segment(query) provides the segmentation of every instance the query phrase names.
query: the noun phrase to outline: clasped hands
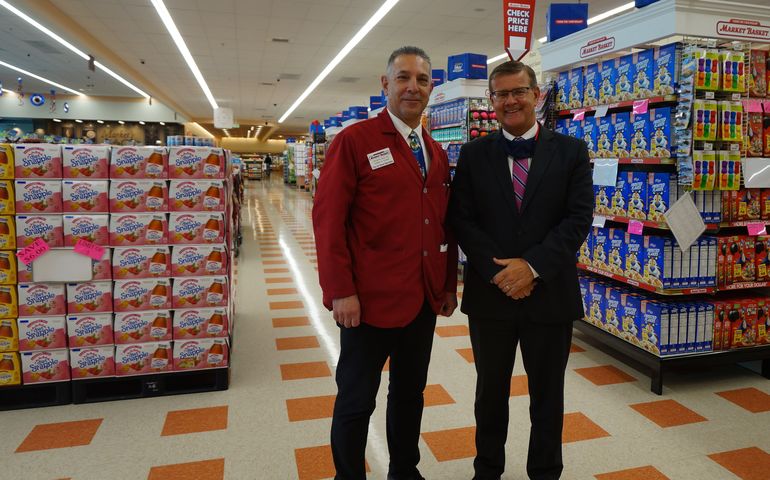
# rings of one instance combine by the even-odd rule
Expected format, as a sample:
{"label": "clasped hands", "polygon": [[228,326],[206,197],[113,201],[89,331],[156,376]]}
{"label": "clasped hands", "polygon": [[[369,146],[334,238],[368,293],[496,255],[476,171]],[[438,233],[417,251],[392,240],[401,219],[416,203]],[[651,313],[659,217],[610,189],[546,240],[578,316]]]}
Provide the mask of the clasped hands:
{"label": "clasped hands", "polygon": [[495,275],[491,281],[507,296],[515,300],[519,300],[528,297],[532,292],[535,286],[535,279],[532,270],[527,262],[521,258],[503,259],[493,258],[493,261],[504,268]]}

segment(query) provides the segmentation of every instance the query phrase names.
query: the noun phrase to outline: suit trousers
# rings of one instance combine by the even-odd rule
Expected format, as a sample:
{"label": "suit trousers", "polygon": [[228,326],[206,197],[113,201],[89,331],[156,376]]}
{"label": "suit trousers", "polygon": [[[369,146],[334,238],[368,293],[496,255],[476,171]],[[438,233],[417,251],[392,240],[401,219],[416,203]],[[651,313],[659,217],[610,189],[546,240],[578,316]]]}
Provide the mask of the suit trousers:
{"label": "suit trousers", "polygon": [[362,323],[356,328],[340,327],[341,352],[336,371],[337,395],[334,407],[331,432],[331,444],[337,480],[362,480],[366,479],[365,466],[365,452],[370,418],[375,408],[376,398],[385,361],[390,357],[386,420],[386,432],[390,459],[388,478],[405,479],[416,477],[420,455],[418,446],[422,414],[424,403],[423,392],[425,388],[436,320],[436,315],[426,301],[421,310],[411,323],[402,328],[378,328]]}
{"label": "suit trousers", "polygon": [[523,362],[528,378],[531,428],[527,461],[527,470],[530,480],[554,480],[560,478],[563,467],[561,445],[564,404],[564,377],[572,339],[572,322],[546,324],[523,318],[494,318],[469,316],[469,328],[477,375],[475,406],[477,455],[474,461],[475,480],[498,479],[505,470],[505,450],[509,421],[509,407],[510,387],[517,347],[520,343]]}

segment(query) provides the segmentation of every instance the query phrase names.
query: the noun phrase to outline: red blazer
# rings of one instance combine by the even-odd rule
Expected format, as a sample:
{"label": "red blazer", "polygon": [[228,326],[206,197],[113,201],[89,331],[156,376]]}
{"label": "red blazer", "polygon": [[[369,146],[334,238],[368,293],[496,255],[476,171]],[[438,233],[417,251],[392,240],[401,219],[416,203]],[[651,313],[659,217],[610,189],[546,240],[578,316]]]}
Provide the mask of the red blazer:
{"label": "red blazer", "polygon": [[[397,131],[386,110],[376,117],[350,126],[339,133],[330,145],[318,184],[313,210],[313,222],[318,259],[318,268],[324,306],[331,311],[332,300],[357,294],[361,305],[361,322],[380,327],[403,327],[417,316],[426,298],[436,314],[445,300],[445,292],[455,293],[457,281],[457,249],[455,241],[448,235],[445,220],[448,203],[450,178],[446,152],[423,130],[423,140],[430,157],[427,179],[423,181],[417,162],[405,140]],[[394,163],[373,169],[368,154],[388,148]]]}

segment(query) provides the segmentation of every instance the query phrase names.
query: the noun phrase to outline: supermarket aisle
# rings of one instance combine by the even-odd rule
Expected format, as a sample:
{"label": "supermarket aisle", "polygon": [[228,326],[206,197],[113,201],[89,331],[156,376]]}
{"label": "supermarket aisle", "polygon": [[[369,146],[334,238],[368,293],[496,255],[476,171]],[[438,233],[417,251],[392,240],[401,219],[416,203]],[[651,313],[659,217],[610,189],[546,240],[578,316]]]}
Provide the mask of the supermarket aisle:
{"label": "supermarket aisle", "polygon": [[[337,328],[321,304],[317,281],[309,194],[284,186],[277,174],[268,182],[249,182],[243,221],[244,242],[237,268],[237,307],[231,390],[222,392],[0,413],[2,436],[0,479],[195,479],[319,479],[333,476],[328,437],[335,388],[333,376],[338,350]],[[565,479],[770,479],[770,382],[741,367],[669,376],[663,398],[650,393],[648,376],[616,360],[576,335],[567,374],[567,412],[565,426]],[[465,316],[458,312],[451,319],[439,318],[424,410],[421,471],[429,479],[466,479],[472,477],[474,368]],[[511,421],[506,479],[523,478],[528,431],[526,377],[519,363],[511,386]],[[384,479],[387,466],[384,419],[386,368],[376,413],[371,426],[367,459],[372,479]]]}

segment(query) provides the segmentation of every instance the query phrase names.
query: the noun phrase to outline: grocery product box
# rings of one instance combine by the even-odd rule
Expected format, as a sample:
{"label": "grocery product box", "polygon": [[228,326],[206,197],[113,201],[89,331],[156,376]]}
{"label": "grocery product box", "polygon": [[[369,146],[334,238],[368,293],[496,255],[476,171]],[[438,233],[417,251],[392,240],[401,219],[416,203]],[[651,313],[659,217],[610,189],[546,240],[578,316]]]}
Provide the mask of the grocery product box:
{"label": "grocery product box", "polygon": [[114,279],[132,279],[162,277],[167,277],[171,276],[171,254],[168,246],[145,246],[141,247],[118,247],[114,249],[112,260],[112,275]]}
{"label": "grocery product box", "polygon": [[583,67],[578,67],[570,70],[569,73],[569,84],[570,86],[568,98],[569,104],[569,108],[579,108],[583,106],[583,96],[584,92],[583,79]]}
{"label": "grocery product box", "polygon": [[24,385],[37,383],[70,381],[69,351],[65,349],[53,350],[21,352],[22,381]]}
{"label": "grocery product box", "polygon": [[17,266],[16,257],[13,251],[0,251],[0,284],[7,284],[12,285],[17,282]]}
{"label": "grocery product box", "polygon": [[676,197],[677,187],[677,177],[675,173],[667,172],[649,172],[648,177],[646,206],[647,204],[647,220],[657,222],[665,222],[664,215],[677,199]]}
{"label": "grocery product box", "polygon": [[67,283],[67,314],[93,313],[112,312],[112,282],[108,281],[102,282]]}
{"label": "grocery product box", "polygon": [[17,248],[23,248],[34,242],[37,238],[41,238],[51,247],[60,247],[64,246],[62,215],[16,215],[16,237]]}
{"label": "grocery product box", "polygon": [[158,180],[114,180],[110,182],[109,199],[109,212],[120,212],[163,212],[168,211],[168,189],[166,181]]}
{"label": "grocery product box", "polygon": [[592,281],[589,285],[589,306],[588,304],[589,313],[587,317],[588,322],[600,328],[604,329],[604,313],[606,310],[606,286],[604,283],[597,281]]}
{"label": "grocery product box", "polygon": [[178,278],[174,279],[173,286],[173,308],[192,308],[215,307],[227,306],[229,297],[229,293],[227,277],[223,276],[213,276],[211,277],[200,277]]}
{"label": "grocery product box", "polygon": [[115,350],[115,359],[116,375],[121,376],[142,375],[147,374],[160,373],[172,371],[173,367],[171,342],[165,341],[160,342],[153,342],[134,344],[120,345],[116,345]]}
{"label": "grocery product box", "polygon": [[109,181],[105,180],[64,180],[62,184],[63,212],[68,213],[108,213],[110,208],[108,195],[109,191]]}
{"label": "grocery product box", "polygon": [[631,100],[635,98],[634,93],[635,67],[633,54],[629,54],[618,58],[617,63],[617,82],[615,85],[615,101],[619,102]]}
{"label": "grocery product box", "polygon": [[206,369],[227,367],[229,363],[229,350],[226,338],[209,338],[207,339],[190,339],[175,341],[174,344],[173,363],[175,371]]}
{"label": "grocery product box", "polygon": [[608,263],[607,265],[609,242],[609,229],[601,227],[594,227],[593,232],[593,236],[592,247],[593,245],[592,255],[593,267],[606,271],[608,270]]}
{"label": "grocery product box", "polygon": [[590,159],[593,159],[597,157],[597,152],[598,130],[595,117],[586,117],[582,123],[583,139],[586,143]]}
{"label": "grocery product box", "polygon": [[647,220],[647,208],[646,204],[647,196],[648,176],[646,172],[642,172],[632,171],[628,189],[629,195],[627,207],[628,211],[628,217],[633,219],[642,220]]}
{"label": "grocery product box", "polygon": [[114,343],[115,337],[112,315],[108,313],[102,313],[100,314],[92,314],[70,315],[66,317],[68,338],[69,348],[89,346],[110,345]]}
{"label": "grocery product box", "polygon": [[222,213],[181,213],[178,212],[170,214],[169,221],[169,235],[171,244],[207,244],[222,243],[224,240],[224,218]]}
{"label": "grocery product box", "polygon": [[569,81],[569,71],[564,71],[559,73],[556,82],[556,110],[564,110],[569,108],[569,92],[570,88]]}
{"label": "grocery product box", "polygon": [[761,50],[750,50],[750,74],[748,78],[748,86],[750,97],[761,98],[767,96],[767,87],[768,83],[767,70],[767,51]]}
{"label": "grocery product box", "polygon": [[15,197],[13,185],[13,180],[0,180],[0,214],[15,214]]}
{"label": "grocery product box", "polygon": [[135,214],[119,213],[121,214],[110,214],[109,242],[111,246],[133,246],[163,244],[168,243],[168,222],[166,214],[161,213],[157,214]]}
{"label": "grocery product box", "polygon": [[584,80],[584,85],[583,104],[585,107],[596,106],[599,102],[599,97],[598,93],[600,86],[599,64],[592,64],[585,67]]}
{"label": "grocery product box", "polygon": [[633,131],[633,126],[631,123],[631,114],[628,112],[623,112],[612,115],[612,130],[613,134],[612,145],[612,156],[622,158],[630,157],[631,155],[630,148],[631,150],[630,144]]}
{"label": "grocery product box", "polygon": [[641,307],[642,297],[635,294],[627,293],[621,293],[619,312],[620,320],[620,331],[618,337],[636,346],[641,346],[640,329]]}
{"label": "grocery product box", "polygon": [[159,279],[120,280],[114,281],[113,298],[113,305],[115,312],[169,309],[171,308],[171,287],[169,278]]}
{"label": "grocery product box", "polygon": [[617,78],[616,59],[611,59],[609,60],[605,60],[599,63],[599,74],[600,78],[599,97],[599,104],[609,104],[616,101],[615,90],[615,86],[617,82]]}
{"label": "grocery product box", "polygon": [[[565,135],[569,135],[568,126],[572,123],[570,119],[558,119],[555,123],[554,128],[554,132],[559,133]],[[574,122],[579,123],[580,122]]]}
{"label": "grocery product box", "polygon": [[83,214],[81,215],[63,215],[63,224],[64,246],[70,247],[75,246],[78,240],[82,239],[88,241],[104,246],[109,245],[109,214]]}
{"label": "grocery product box", "polygon": [[90,145],[78,145],[76,146],[64,146],[62,151],[63,169],[63,177],[77,179],[105,179],[109,178],[109,170],[110,146]]}
{"label": "grocery product box", "polygon": [[14,152],[13,145],[4,143],[0,143],[0,179],[13,179],[15,174],[14,169]]}
{"label": "grocery product box", "polygon": [[597,143],[597,157],[602,158],[609,158],[613,157],[613,143],[614,131],[612,119],[612,116],[607,116],[596,119],[598,132]]}
{"label": "grocery product box", "polygon": [[14,217],[6,215],[0,215],[0,250],[16,250],[16,236],[15,221]]}
{"label": "grocery product box", "polygon": [[630,143],[631,152],[630,153],[632,158],[644,158],[652,155],[649,144],[651,123],[648,114],[631,114],[630,118],[632,129]]}
{"label": "grocery product box", "polygon": [[0,285],[0,318],[14,318],[18,317],[18,305],[17,288],[13,285]]}
{"label": "grocery product box", "polygon": [[621,276],[625,276],[624,267],[625,267],[626,255],[625,230],[620,228],[610,228],[608,234],[609,248],[608,252],[607,267],[609,272]]}
{"label": "grocery product box", "polygon": [[605,307],[603,328],[612,335],[620,337],[621,322],[623,313],[620,302],[621,300],[621,293],[620,289],[608,285],[605,290]]}
{"label": "grocery product box", "polygon": [[644,267],[643,281],[658,288],[671,288],[672,284],[673,258],[666,254],[673,251],[672,240],[668,238],[649,236],[644,236]]}
{"label": "grocery product box", "polygon": [[655,157],[668,158],[672,156],[671,117],[671,107],[662,107],[649,110],[650,120],[652,124],[650,142],[650,154]]}
{"label": "grocery product box", "polygon": [[768,298],[757,299],[757,334],[756,345],[765,345],[770,344],[770,316],[768,313]]}
{"label": "grocery product box", "polygon": [[60,180],[16,180],[15,185],[15,198],[16,202],[15,207],[17,213],[34,214],[62,213],[62,184]]}
{"label": "grocery product box", "polygon": [[647,98],[652,96],[652,81],[654,74],[654,49],[648,49],[634,54],[634,69],[633,92],[634,98],[639,99]]}
{"label": "grocery product box", "polygon": [[568,119],[567,130],[566,134],[574,138],[583,138],[582,122],[576,121],[569,121]]}
{"label": "grocery product box", "polygon": [[227,309],[223,308],[203,308],[201,309],[178,309],[174,311],[173,322],[173,338],[176,340],[197,338],[220,337],[227,337],[229,329],[229,317]]}
{"label": "grocery product box", "polygon": [[61,146],[56,144],[16,144],[14,148],[15,178],[33,178],[40,179],[44,178],[55,179],[62,179],[62,157]]}
{"label": "grocery product box", "polygon": [[27,316],[48,315],[66,315],[65,285],[58,283],[31,283],[18,285],[19,316],[23,317]]}
{"label": "grocery product box", "polygon": [[655,59],[654,64],[653,95],[674,95],[676,84],[678,80],[676,65],[676,51],[679,44],[676,43],[654,48],[654,54]]}
{"label": "grocery product box", "polygon": [[221,179],[225,178],[225,163],[224,152],[222,148],[202,147],[172,147],[170,150],[169,163],[169,177],[172,179]]}
{"label": "grocery product box", "polygon": [[5,352],[0,354],[0,387],[18,385],[21,383],[21,364],[18,352]]}
{"label": "grocery product box", "polygon": [[16,320],[12,318],[0,320],[0,352],[15,351],[19,351],[19,333]]}
{"label": "grocery product box", "polygon": [[18,351],[45,350],[67,348],[67,326],[64,316],[41,316],[39,317],[25,317],[19,318],[17,322],[18,326],[19,340]]}
{"label": "grocery product box", "polygon": [[133,312],[116,313],[114,325],[115,333],[115,343],[119,344],[140,343],[167,340],[172,340],[172,322],[171,313],[167,310],[159,310],[161,311]]}
{"label": "grocery product box", "polygon": [[112,271],[111,267],[112,249],[105,246],[104,253],[100,259],[92,259],[92,281],[103,280],[112,280]]}
{"label": "grocery product box", "polygon": [[224,244],[217,245],[202,245],[172,246],[171,264],[172,276],[177,277],[192,276],[227,275],[227,250]]}
{"label": "grocery product box", "polygon": [[452,81],[460,78],[473,79],[487,79],[487,56],[482,54],[466,53],[455,55],[449,55],[447,62],[448,81]]}
{"label": "grocery product box", "polygon": [[592,256],[593,232],[589,232],[585,240],[581,245],[578,252],[578,262],[585,265],[592,265]]}
{"label": "grocery product box", "polygon": [[610,214],[622,217],[627,217],[628,215],[627,205],[630,194],[630,188],[631,172],[619,171],[610,204]]}
{"label": "grocery product box", "polygon": [[664,356],[669,354],[669,328],[671,320],[671,313],[670,306],[663,303],[650,300],[641,300],[640,305],[641,329],[639,341],[639,346],[653,354],[660,356]]}
{"label": "grocery product box", "polygon": [[185,180],[170,180],[169,198],[170,210],[173,212],[178,212],[191,211],[195,212],[212,211],[225,211],[225,190],[224,181],[220,180],[197,181]]}
{"label": "grocery product box", "polygon": [[113,377],[116,375],[115,366],[115,346],[101,346],[99,347],[94,347],[74,348],[70,349],[71,379],[75,380],[91,378],[96,378]]}
{"label": "grocery product box", "polygon": [[594,195],[594,212],[601,215],[606,215],[611,214],[611,200],[614,195],[615,187],[604,185],[593,185]]}
{"label": "grocery product box", "polygon": [[153,147],[117,146],[112,148],[110,162],[109,177],[112,179],[164,179],[168,178],[168,153],[165,147]]}

